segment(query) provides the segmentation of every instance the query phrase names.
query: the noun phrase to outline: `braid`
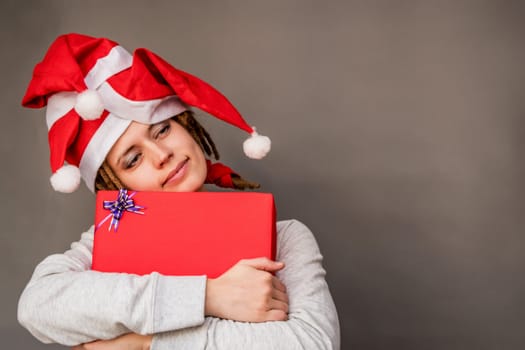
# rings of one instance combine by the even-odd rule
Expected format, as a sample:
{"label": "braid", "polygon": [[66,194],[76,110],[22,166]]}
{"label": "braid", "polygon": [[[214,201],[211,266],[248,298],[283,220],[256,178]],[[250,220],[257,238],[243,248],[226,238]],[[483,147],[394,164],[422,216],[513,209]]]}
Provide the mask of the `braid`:
{"label": "braid", "polygon": [[232,176],[232,182],[234,186],[234,188],[239,190],[252,189],[256,189],[260,188],[260,184],[253,182],[251,182],[239,176]]}
{"label": "braid", "polygon": [[213,141],[208,133],[204,128],[193,116],[193,112],[189,111],[185,111],[172,118],[186,129],[200,146],[203,151],[209,156],[213,156],[217,161],[220,157],[215,145]]}
{"label": "braid", "polygon": [[95,191],[102,190],[118,190],[125,187],[120,180],[114,173],[107,161],[104,161],[97,173],[95,181]]}
{"label": "braid", "polygon": [[[172,118],[185,128],[192,136],[201,147],[202,150],[209,156],[213,156],[217,161],[219,158],[219,154],[215,145],[209,134],[199,122],[195,118],[192,111],[185,111]],[[260,188],[260,184],[246,180],[240,176],[236,176],[232,176],[232,181],[235,189],[241,190],[250,189],[255,189]]]}
{"label": "braid", "polygon": [[[219,159],[219,154],[214,142],[209,134],[199,122],[194,117],[192,111],[185,111],[171,118],[185,128],[187,131],[199,145],[205,154],[217,160]],[[107,161],[104,162],[99,169],[95,181],[95,190],[117,190],[125,187],[124,185],[111,168]],[[248,181],[240,176],[236,176],[232,176],[232,181],[235,189],[241,190],[250,189],[256,189],[261,186],[257,183]]]}

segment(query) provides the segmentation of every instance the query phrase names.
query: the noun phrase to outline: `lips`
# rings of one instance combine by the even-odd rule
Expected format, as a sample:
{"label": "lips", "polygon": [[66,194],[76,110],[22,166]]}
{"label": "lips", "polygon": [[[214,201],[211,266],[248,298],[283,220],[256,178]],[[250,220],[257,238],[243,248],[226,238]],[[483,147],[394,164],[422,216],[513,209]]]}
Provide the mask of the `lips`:
{"label": "lips", "polygon": [[182,161],[178,163],[174,170],[171,171],[166,178],[162,185],[163,186],[168,185],[166,184],[172,183],[183,177],[184,173],[185,175],[186,166],[189,160],[189,158],[187,158]]}

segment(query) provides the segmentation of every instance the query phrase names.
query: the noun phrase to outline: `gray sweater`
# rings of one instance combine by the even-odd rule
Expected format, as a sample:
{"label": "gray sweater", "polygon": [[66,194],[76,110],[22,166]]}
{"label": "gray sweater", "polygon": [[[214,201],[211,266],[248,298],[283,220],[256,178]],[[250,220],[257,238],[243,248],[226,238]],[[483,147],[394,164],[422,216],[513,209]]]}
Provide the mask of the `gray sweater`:
{"label": "gray sweater", "polygon": [[289,297],[289,320],[259,323],[246,323],[204,316],[206,276],[166,276],[156,273],[143,276],[119,273],[104,273],[91,270],[93,239],[93,228],[82,234],[80,241],[72,243],[70,251],[49,256],[37,266],[30,281],[20,297],[18,308],[18,321],[43,343],[58,343],[70,346],[98,339],[110,339],[126,333],[154,334],[151,350],[204,349],[340,349],[339,323],[335,307],[327,285],[320,252],[314,237],[308,228],[296,220],[277,222],[277,260],[285,262],[285,268],[277,273],[277,277],[286,285]]}

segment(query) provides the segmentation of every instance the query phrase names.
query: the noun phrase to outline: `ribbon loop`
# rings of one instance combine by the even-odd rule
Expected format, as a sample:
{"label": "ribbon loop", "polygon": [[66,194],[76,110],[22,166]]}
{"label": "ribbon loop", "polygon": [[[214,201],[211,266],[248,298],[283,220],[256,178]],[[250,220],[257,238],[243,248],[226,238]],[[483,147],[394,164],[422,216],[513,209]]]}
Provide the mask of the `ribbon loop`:
{"label": "ribbon loop", "polygon": [[104,201],[103,204],[104,209],[111,211],[96,227],[96,229],[100,228],[104,222],[111,218],[110,224],[108,228],[109,232],[113,226],[115,232],[117,231],[120,219],[122,218],[124,212],[130,212],[138,214],[145,214],[140,210],[145,208],[141,206],[135,205],[132,197],[137,193],[135,192],[128,195],[128,191],[125,189],[120,189],[116,200],[112,201]]}

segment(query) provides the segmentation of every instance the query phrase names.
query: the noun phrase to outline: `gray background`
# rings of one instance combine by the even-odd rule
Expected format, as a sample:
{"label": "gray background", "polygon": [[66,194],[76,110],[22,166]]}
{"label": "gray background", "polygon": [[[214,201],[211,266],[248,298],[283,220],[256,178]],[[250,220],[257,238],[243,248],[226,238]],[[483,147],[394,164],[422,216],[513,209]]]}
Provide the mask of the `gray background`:
{"label": "gray background", "polygon": [[205,116],[201,118],[214,137],[226,163],[275,194],[280,218],[298,218],[314,231],[326,260],[327,277],[340,317],[343,349],[525,349],[524,217],[523,213],[525,78],[525,5],[519,1],[67,1],[1,1],[1,75],[2,79],[1,176],[1,304],[0,327],[1,349],[58,349],[63,347],[41,345],[16,323],[16,302],[35,265],[49,253],[64,251],[93,220],[93,197],[85,188],[72,195],[55,194],[50,187],[47,140],[43,110],[23,110],[19,105],[34,67],[57,34],[73,31],[112,38],[130,50],[140,46],[149,48],[177,66],[195,74],[215,85],[236,104],[247,120],[273,139],[273,152],[263,162],[244,159],[240,146],[246,134]]}

